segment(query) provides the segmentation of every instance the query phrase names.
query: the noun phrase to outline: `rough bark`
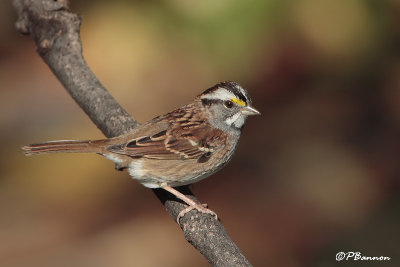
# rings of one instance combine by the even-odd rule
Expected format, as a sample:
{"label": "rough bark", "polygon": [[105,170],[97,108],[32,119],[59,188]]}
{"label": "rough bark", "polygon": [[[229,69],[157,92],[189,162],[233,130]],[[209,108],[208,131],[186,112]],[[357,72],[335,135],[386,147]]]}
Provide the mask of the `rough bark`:
{"label": "rough bark", "polygon": [[[13,3],[18,16],[16,27],[19,32],[31,35],[36,43],[38,53],[44,60],[72,97],[98,128],[108,137],[114,137],[128,132],[140,124],[124,110],[108,92],[89,68],[82,54],[82,47],[79,33],[80,33],[81,18],[69,10],[68,1],[40,0],[14,0]],[[195,211],[191,211],[179,221],[186,240],[202,253],[213,266],[251,266],[234,242],[230,238],[221,224],[211,216]],[[171,216],[175,219],[179,213],[185,206],[164,190],[157,189],[153,191],[164,205]],[[181,187],[179,190],[197,201],[190,190],[186,187]]]}

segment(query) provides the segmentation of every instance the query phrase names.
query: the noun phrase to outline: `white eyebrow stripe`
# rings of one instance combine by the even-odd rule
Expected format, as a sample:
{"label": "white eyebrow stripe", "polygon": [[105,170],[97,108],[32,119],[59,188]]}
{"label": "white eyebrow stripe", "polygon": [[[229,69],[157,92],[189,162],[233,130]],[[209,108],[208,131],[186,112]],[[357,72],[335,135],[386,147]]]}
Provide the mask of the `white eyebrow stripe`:
{"label": "white eyebrow stripe", "polygon": [[237,96],[231,92],[223,88],[219,88],[213,92],[202,96],[201,98],[204,99],[213,99],[226,100],[230,100],[233,98],[237,98]]}
{"label": "white eyebrow stripe", "polygon": [[246,99],[248,99],[248,97],[247,93],[242,87],[238,86],[236,86],[237,90],[238,88],[239,90],[243,96],[245,96]]}

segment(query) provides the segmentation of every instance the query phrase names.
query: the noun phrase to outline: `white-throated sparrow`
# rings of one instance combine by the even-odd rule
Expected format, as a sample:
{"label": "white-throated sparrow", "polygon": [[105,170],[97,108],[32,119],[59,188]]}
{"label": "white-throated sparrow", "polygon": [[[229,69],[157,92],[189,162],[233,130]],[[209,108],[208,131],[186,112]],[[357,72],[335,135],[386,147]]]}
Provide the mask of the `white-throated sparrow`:
{"label": "white-throated sparrow", "polygon": [[53,141],[29,145],[22,148],[26,155],[59,152],[92,153],[98,153],[115,162],[118,169],[127,168],[131,176],[145,186],[151,188],[163,188],[190,205],[178,218],[191,209],[196,209],[204,213],[216,214],[182,194],[172,187],[191,184],[207,177],[219,170],[230,160],[237,146],[243,126],[247,116],[261,114],[252,107],[250,97],[245,89],[235,82],[222,82],[208,89],[201,94],[191,103],[162,116],[157,117],[141,125],[129,133],[113,138],[98,140],[72,141]]}

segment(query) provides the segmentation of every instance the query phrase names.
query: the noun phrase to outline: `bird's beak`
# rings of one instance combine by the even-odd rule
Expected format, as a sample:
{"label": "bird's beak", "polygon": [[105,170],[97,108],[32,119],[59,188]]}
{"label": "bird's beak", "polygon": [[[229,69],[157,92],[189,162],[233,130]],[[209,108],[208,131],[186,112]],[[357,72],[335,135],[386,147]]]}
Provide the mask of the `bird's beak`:
{"label": "bird's beak", "polygon": [[247,116],[254,115],[260,115],[261,113],[257,110],[254,108],[250,106],[246,106],[242,108],[241,111],[242,114]]}

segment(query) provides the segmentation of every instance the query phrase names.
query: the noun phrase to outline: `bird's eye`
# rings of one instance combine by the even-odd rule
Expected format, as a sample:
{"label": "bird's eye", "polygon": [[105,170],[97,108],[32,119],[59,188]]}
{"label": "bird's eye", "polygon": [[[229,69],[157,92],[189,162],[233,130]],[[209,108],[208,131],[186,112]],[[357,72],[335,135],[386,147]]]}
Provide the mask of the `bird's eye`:
{"label": "bird's eye", "polygon": [[233,107],[233,102],[229,100],[228,100],[224,101],[225,108],[226,107],[230,109]]}

